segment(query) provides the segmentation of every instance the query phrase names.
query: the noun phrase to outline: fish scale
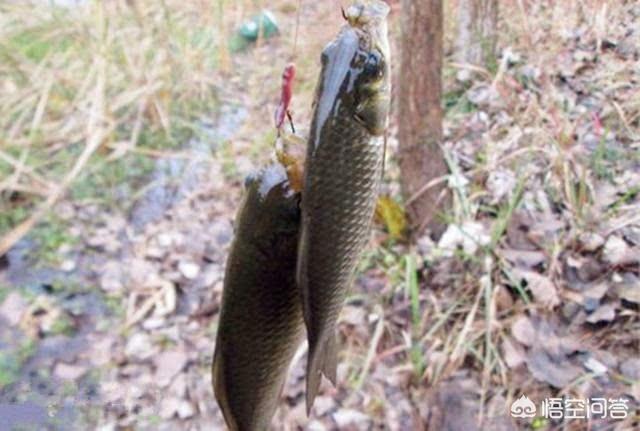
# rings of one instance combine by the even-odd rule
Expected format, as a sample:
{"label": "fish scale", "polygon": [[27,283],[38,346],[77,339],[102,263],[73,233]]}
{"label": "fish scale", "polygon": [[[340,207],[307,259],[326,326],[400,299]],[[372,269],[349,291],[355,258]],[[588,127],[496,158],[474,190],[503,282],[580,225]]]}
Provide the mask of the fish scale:
{"label": "fish scale", "polygon": [[343,13],[348,22],[338,35],[324,50],[321,57],[322,65],[314,102],[314,111],[307,148],[302,195],[302,219],[296,275],[297,283],[302,295],[304,320],[307,330],[309,353],[307,362],[306,403],[309,412],[317,393],[322,374],[336,384],[337,353],[335,328],[341,308],[353,279],[357,263],[369,235],[382,173],[383,149],[383,135],[387,125],[390,97],[390,79],[386,17],[389,11],[388,5],[381,0],[358,0]]}
{"label": "fish scale", "polygon": [[[305,316],[311,349],[329,337],[334,337],[334,327],[351,282],[361,249],[368,239],[382,172],[383,145],[381,139],[374,138],[356,121],[348,117],[343,119],[336,119],[323,138],[323,145],[307,158],[315,162],[306,166],[306,178],[310,185],[304,189],[303,211],[308,209],[309,217],[303,224],[306,234],[306,254],[315,260],[308,268],[306,275],[308,282],[306,303],[310,303],[310,312]],[[350,163],[341,163],[346,159]]]}
{"label": "fish scale", "polygon": [[234,431],[262,431],[267,429],[274,414],[290,362],[302,338],[304,327],[299,293],[295,281],[295,273],[300,216],[299,197],[290,190],[284,168],[274,164],[249,180],[243,203],[236,219],[236,231],[227,262],[221,312],[212,370],[214,391],[229,428]]}

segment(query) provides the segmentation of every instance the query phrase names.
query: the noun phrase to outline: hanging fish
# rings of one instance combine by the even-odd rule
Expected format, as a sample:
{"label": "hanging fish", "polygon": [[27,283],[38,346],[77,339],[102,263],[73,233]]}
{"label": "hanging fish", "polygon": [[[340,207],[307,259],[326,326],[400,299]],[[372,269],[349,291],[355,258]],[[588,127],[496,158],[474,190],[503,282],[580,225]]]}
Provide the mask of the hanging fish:
{"label": "hanging fish", "polygon": [[383,135],[386,129],[390,100],[389,52],[386,19],[389,8],[382,0],[357,1],[343,13],[348,22],[322,53],[322,68],[316,90],[310,135],[308,139],[302,198],[302,226],[298,252],[297,281],[302,294],[304,315],[309,346],[306,399],[308,412],[318,391],[322,373],[335,384],[337,363],[335,325],[352,280],[359,256],[368,239],[382,172],[383,154]]}
{"label": "hanging fish", "polygon": [[276,410],[289,365],[294,354],[303,339],[304,327],[299,292],[295,283],[295,270],[300,217],[299,194],[291,188],[284,166],[277,164],[268,167],[246,181],[245,197],[236,219],[235,235],[227,261],[220,319],[212,369],[213,386],[215,395],[229,429],[235,431],[262,431],[267,429]]}

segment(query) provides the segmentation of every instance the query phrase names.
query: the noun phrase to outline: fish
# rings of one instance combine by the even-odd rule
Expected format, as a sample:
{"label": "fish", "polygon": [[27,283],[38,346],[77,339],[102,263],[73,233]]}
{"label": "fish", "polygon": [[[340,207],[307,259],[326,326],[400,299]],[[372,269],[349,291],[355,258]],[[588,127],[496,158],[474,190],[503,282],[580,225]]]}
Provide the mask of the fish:
{"label": "fish", "polygon": [[335,385],[337,361],[336,325],[342,306],[352,282],[359,257],[369,238],[373,215],[382,175],[384,134],[387,127],[390,104],[390,60],[386,18],[390,8],[383,2],[378,0],[357,1],[343,13],[347,21],[334,40],[327,45],[321,56],[321,71],[316,88],[311,126],[307,145],[301,206],[302,217],[296,278],[301,294],[309,349],[306,374],[306,407],[309,415],[323,375]]}
{"label": "fish", "polygon": [[235,233],[226,264],[220,317],[212,365],[212,382],[215,395],[228,427],[231,431],[260,431],[268,429],[277,407],[292,357],[304,340],[304,327],[300,297],[295,278],[300,224],[300,193],[291,188],[284,165],[274,163],[246,179],[244,200],[235,219]]}

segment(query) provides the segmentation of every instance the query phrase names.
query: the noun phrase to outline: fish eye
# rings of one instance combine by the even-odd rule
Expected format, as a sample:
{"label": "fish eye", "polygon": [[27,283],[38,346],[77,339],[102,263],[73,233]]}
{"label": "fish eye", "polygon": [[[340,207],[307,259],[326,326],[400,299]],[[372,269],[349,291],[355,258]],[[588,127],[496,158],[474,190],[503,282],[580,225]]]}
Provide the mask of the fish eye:
{"label": "fish eye", "polygon": [[321,54],[321,63],[323,66],[327,64],[329,60],[329,47],[328,47],[324,49]]}
{"label": "fish eye", "polygon": [[384,62],[381,55],[375,51],[368,54],[363,67],[363,73],[368,77],[372,79],[381,78],[384,72]]}
{"label": "fish eye", "polygon": [[254,172],[252,172],[247,175],[244,180],[244,186],[245,190],[248,190],[252,185],[258,179],[258,175]]}

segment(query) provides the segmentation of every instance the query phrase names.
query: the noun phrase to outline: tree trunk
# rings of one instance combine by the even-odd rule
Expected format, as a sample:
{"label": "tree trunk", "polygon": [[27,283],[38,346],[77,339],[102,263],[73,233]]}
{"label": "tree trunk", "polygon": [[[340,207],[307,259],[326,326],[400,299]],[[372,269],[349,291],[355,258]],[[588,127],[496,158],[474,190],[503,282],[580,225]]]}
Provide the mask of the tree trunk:
{"label": "tree trunk", "polygon": [[498,0],[458,0],[458,25],[456,43],[456,53],[457,61],[461,63],[466,63],[485,67],[495,61],[495,55],[497,34],[498,8]]}
{"label": "tree trunk", "polygon": [[443,199],[446,184],[442,183],[424,190],[424,186],[434,179],[446,175],[447,169],[441,148],[442,134],[441,79],[443,48],[443,7],[442,0],[402,0],[402,16],[401,67],[399,79],[398,109],[399,119],[399,161],[403,194],[405,198],[407,212],[414,236],[421,233],[428,226],[437,237],[441,232],[443,225],[436,217],[445,207],[447,200]]}

